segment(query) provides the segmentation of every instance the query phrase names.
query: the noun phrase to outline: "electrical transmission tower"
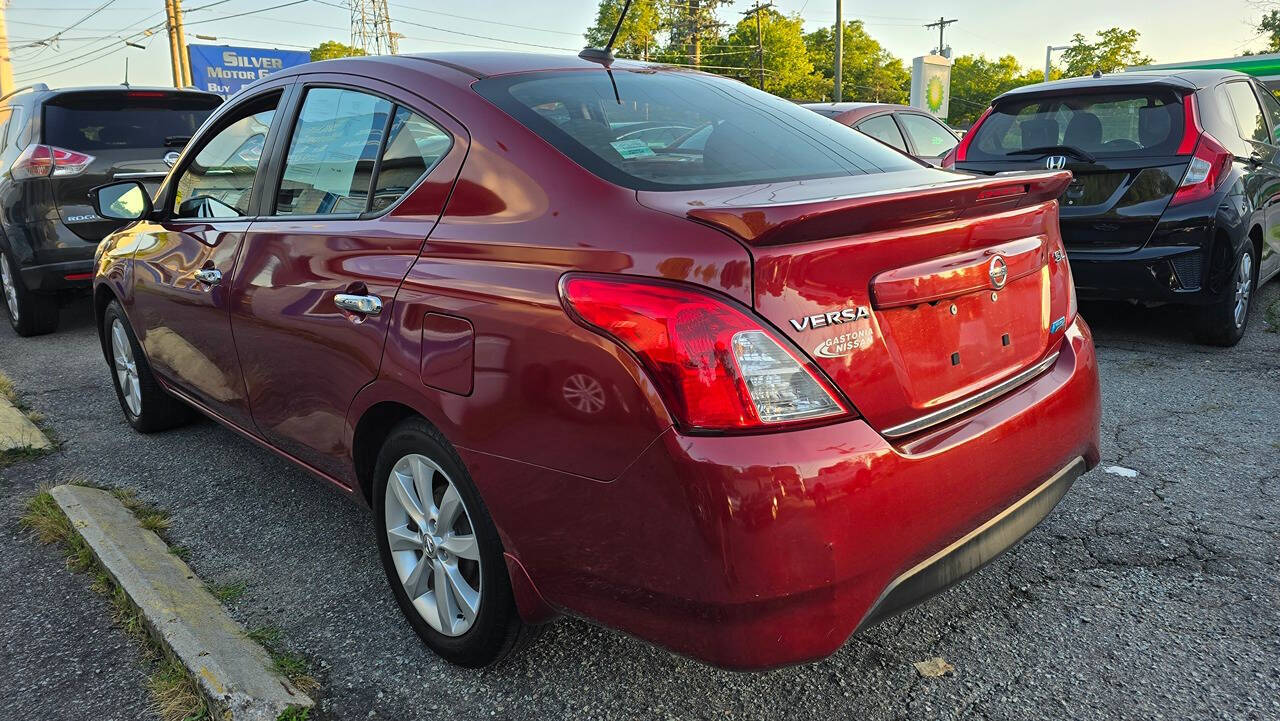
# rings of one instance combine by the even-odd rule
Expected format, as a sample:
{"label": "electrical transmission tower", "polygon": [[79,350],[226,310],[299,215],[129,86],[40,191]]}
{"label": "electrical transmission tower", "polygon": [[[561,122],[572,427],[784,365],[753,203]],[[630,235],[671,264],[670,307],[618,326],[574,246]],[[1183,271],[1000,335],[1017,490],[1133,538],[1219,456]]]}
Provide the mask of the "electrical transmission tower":
{"label": "electrical transmission tower", "polygon": [[397,42],[399,35],[391,31],[391,21],[386,0],[348,0],[351,12],[351,45],[362,50],[368,55],[397,54],[398,50]]}

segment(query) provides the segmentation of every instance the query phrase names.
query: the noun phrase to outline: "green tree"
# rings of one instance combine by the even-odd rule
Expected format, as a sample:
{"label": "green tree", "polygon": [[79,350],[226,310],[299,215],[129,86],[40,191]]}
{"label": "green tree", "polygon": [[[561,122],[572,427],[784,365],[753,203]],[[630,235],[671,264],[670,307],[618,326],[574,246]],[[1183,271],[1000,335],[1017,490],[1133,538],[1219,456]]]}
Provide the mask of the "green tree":
{"label": "green tree", "polygon": [[[659,36],[668,21],[660,9],[656,0],[634,0],[615,41],[614,52],[617,56],[647,60],[651,59],[659,47]],[[583,34],[589,47],[604,48],[615,28],[625,0],[600,0],[595,23]]]}
{"label": "green tree", "polygon": [[322,43],[316,47],[310,50],[310,56],[311,62],[338,58],[362,56],[367,54],[361,49],[334,40],[330,40]]}
{"label": "green tree", "polygon": [[1124,30],[1116,27],[1096,32],[1097,42],[1089,42],[1084,35],[1078,33],[1073,36],[1071,45],[1062,55],[1065,76],[1070,77],[1089,75],[1096,71],[1107,73],[1122,71],[1125,67],[1150,64],[1152,60],[1136,48],[1141,33],[1135,29]]}
{"label": "green tree", "polygon": [[703,53],[703,63],[709,66],[723,66],[734,70],[716,70],[724,74],[730,74],[754,85],[758,85],[760,60],[756,50],[759,37],[763,48],[763,63],[765,71],[764,90],[783,97],[799,100],[821,98],[825,81],[815,72],[805,44],[802,19],[797,15],[787,17],[771,9],[760,11],[760,31],[758,35],[755,16],[749,16],[742,19],[722,42],[718,49]]}
{"label": "green tree", "polygon": [[1272,10],[1263,16],[1256,27],[1259,34],[1265,36],[1267,43],[1266,47],[1258,51],[1248,50],[1244,51],[1241,55],[1252,55],[1258,53],[1273,53],[1280,52],[1280,11]]}
{"label": "green tree", "polygon": [[[1008,55],[992,60],[982,55],[963,55],[954,59],[951,71],[951,98],[948,122],[956,127],[967,127],[973,123],[995,97],[1014,88],[1044,81],[1044,71],[1039,69],[1031,70],[1022,68],[1014,56]],[[1062,77],[1056,68],[1051,71],[1050,80]]]}
{"label": "green tree", "polygon": [[[863,22],[854,20],[845,24],[843,36],[842,99],[905,104],[909,99],[910,73],[903,63],[866,32]],[[809,59],[825,82],[822,99],[832,100],[834,91],[834,41],[835,25],[818,29],[806,35],[804,39]]]}
{"label": "green tree", "polygon": [[[718,48],[713,47],[719,39],[724,24],[718,18],[716,13],[720,6],[728,4],[733,0],[673,0],[669,5],[668,27],[670,31],[667,61],[698,65],[704,64],[717,65],[715,52]],[[684,59],[678,59],[682,54]]]}

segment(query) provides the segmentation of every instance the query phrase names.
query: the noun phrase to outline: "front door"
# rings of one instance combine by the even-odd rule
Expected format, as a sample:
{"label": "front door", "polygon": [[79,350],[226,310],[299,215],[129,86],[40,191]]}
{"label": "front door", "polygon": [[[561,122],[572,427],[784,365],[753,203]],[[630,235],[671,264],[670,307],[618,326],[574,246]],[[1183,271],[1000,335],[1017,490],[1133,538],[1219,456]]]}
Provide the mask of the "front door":
{"label": "front door", "polygon": [[232,423],[248,428],[252,425],[240,366],[232,339],[229,312],[232,283],[236,273],[238,250],[252,222],[254,189],[262,155],[282,91],[278,89],[242,106],[217,122],[216,131],[203,134],[174,178],[172,191],[164,190],[162,220],[152,224],[149,232],[139,233],[131,315],[152,368],[162,379]]}
{"label": "front door", "polygon": [[349,465],[344,433],[347,409],[361,388],[376,378],[396,293],[442,209],[447,193],[415,192],[412,204],[398,202],[434,168],[427,182],[452,184],[459,166],[440,162],[457,143],[458,134],[377,93],[378,84],[362,80],[360,90],[331,82],[303,84],[296,121],[287,143],[281,143],[279,170],[269,204],[245,237],[233,293],[232,326],[256,426],[266,441],[333,477],[344,478]]}
{"label": "front door", "polygon": [[1260,262],[1260,278],[1266,278],[1280,271],[1280,158],[1276,148],[1280,146],[1280,102],[1265,87],[1254,85],[1255,92],[1260,97],[1270,125],[1270,133],[1267,140],[1269,162],[1272,168],[1269,174],[1269,180],[1260,194],[1260,200],[1264,206],[1266,226]]}

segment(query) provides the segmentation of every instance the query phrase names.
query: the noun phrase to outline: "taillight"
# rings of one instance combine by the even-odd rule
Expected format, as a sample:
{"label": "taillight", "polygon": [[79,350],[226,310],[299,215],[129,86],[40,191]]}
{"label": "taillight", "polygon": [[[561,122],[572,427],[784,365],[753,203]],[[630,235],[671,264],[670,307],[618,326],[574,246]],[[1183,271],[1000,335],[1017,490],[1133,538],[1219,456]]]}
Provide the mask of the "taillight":
{"label": "taillight", "polygon": [[694,430],[730,431],[758,429],[845,415],[849,412],[814,367],[745,312],[704,292],[664,282],[590,277],[568,277],[561,283],[561,294],[568,310],[579,322],[614,339],[636,355],[654,382],[668,408],[683,427]]}
{"label": "taillight", "polygon": [[60,177],[76,175],[83,172],[94,160],[93,156],[78,152],[41,144],[33,144],[26,147],[15,160],[11,168],[11,173],[14,179],[24,179],[40,177]]}
{"label": "taillight", "polygon": [[968,148],[981,125],[993,111],[993,106],[989,106],[964,135],[956,146],[944,156],[941,162],[941,168],[954,169],[956,163],[966,161]]}
{"label": "taillight", "polygon": [[1221,186],[1228,176],[1228,171],[1234,158],[1233,154],[1206,132],[1202,132],[1179,187],[1170,202],[1170,206],[1180,205],[1211,197]]}

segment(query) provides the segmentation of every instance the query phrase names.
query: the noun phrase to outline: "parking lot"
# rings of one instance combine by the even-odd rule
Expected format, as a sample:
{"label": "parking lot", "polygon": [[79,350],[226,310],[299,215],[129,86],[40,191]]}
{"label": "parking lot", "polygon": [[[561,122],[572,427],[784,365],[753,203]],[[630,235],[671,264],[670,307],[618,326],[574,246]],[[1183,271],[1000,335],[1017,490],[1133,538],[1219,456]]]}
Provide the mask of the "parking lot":
{"label": "parking lot", "polygon": [[[143,662],[137,647],[112,625],[107,603],[89,590],[90,579],[67,571],[57,550],[37,544],[17,524],[22,503],[40,486],[79,476],[104,485],[128,487],[174,516],[168,540],[191,550],[191,566],[209,583],[247,582],[247,591],[229,610],[244,625],[282,628],[286,645],[308,657],[323,688],[316,718],[435,719],[439,718],[958,719],[1271,719],[1280,718],[1280,338],[1280,282],[1261,288],[1245,341],[1225,351],[1193,344],[1180,310],[1085,306],[1102,361],[1103,465],[1080,479],[1053,515],[1018,547],[954,589],[849,641],[835,656],[816,664],[752,674],[719,671],[578,620],[561,619],[520,657],[484,673],[450,667],[422,646],[396,609],[379,565],[369,513],[308,474],[210,421],[148,437],[127,427],[112,392],[85,300],[66,307],[59,333],[27,340],[0,329],[0,365],[29,407],[43,414],[62,446],[55,454],[0,469],[3,510],[0,623],[0,719],[149,719]],[[946,678],[922,678],[911,664],[940,655],[956,668]]]}

